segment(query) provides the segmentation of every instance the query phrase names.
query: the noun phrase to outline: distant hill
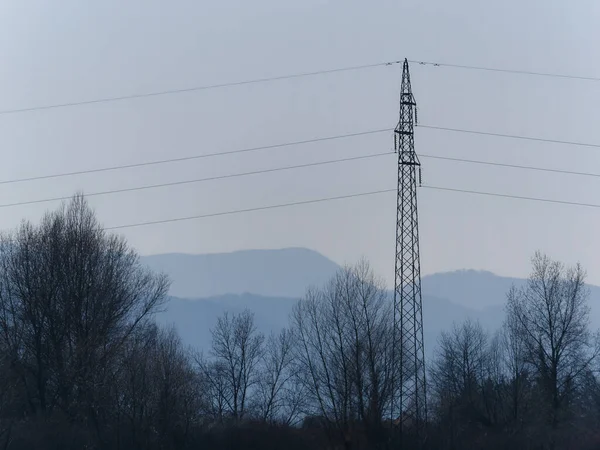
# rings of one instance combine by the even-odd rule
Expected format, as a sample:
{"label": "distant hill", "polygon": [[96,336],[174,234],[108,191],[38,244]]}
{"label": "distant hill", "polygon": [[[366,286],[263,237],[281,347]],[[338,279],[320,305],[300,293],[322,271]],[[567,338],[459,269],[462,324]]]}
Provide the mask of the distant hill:
{"label": "distant hill", "polygon": [[165,312],[158,314],[158,321],[165,325],[175,325],[184,343],[202,351],[208,351],[211,340],[210,330],[216,324],[217,318],[226,312],[239,313],[247,308],[255,314],[255,322],[259,331],[267,335],[272,331],[276,333],[288,325],[288,317],[297,299],[282,297],[267,297],[250,294],[229,294],[220,296],[201,299],[183,299],[174,297],[170,299]]}
{"label": "distant hill", "polygon": [[219,254],[192,255],[186,254],[165,254],[143,257],[142,261],[152,269],[167,273],[173,281],[170,294],[176,297],[189,298],[211,297],[227,294],[238,294],[251,293],[263,296],[284,297],[301,297],[308,286],[324,284],[338,269],[338,265],[315,251],[299,248],[290,248],[279,250],[250,250]]}
{"label": "distant hill", "polygon": [[[204,298],[232,294],[250,293],[265,297],[286,297],[297,298],[303,296],[308,286],[324,284],[339,268],[336,263],[315,251],[299,248],[290,248],[277,250],[248,250],[229,253],[196,255],[176,253],[146,256],[141,260],[154,270],[166,272],[173,281],[170,294],[181,298]],[[434,274],[423,277],[422,283],[423,295],[447,299],[458,305],[476,309],[505,304],[506,293],[513,284],[520,286],[525,282],[521,279],[501,277],[487,271],[462,270],[451,272]]]}
{"label": "distant hill", "polygon": [[[517,278],[511,278],[499,276],[487,271],[466,270],[453,271],[455,272],[438,273],[424,277],[422,281],[422,291],[424,297],[432,296],[447,299],[454,304],[480,311],[495,309],[502,311],[506,301],[506,296],[512,285],[518,288],[523,287],[528,280]],[[589,294],[589,304],[591,308],[591,324],[593,328],[600,328],[600,287],[588,284]]]}
{"label": "distant hill", "polygon": [[481,309],[491,306],[505,305],[506,295],[512,285],[520,287],[526,283],[524,279],[501,277],[487,271],[464,270],[450,272],[438,273],[422,277],[422,289],[423,295],[429,295],[448,299],[456,303],[470,308]]}
{"label": "distant hill", "polygon": [[[206,351],[210,343],[210,330],[225,311],[239,312],[246,308],[254,312],[257,326],[263,333],[276,332],[288,325],[288,316],[297,300],[303,296],[307,287],[313,285],[322,285],[340,268],[337,264],[316,252],[305,249],[294,248],[279,250],[256,250],[235,252],[226,254],[198,255],[172,254],[143,257],[143,262],[153,269],[165,272],[172,277],[171,297],[167,310],[158,316],[158,321],[164,324],[175,324],[185,343]],[[451,329],[453,322],[461,322],[467,318],[478,320],[486,330],[492,332],[499,328],[503,320],[507,292],[513,284],[518,287],[524,285],[525,279],[501,277],[485,271],[462,270],[457,272],[439,273],[424,277],[422,281],[426,352],[430,356],[441,331]],[[600,287],[590,286],[591,328],[600,328]]]}
{"label": "distant hill", "polygon": [[[246,309],[253,311],[258,330],[266,335],[272,332],[276,333],[288,325],[288,318],[297,299],[280,297],[266,297],[249,294],[241,295],[226,295],[202,299],[191,299],[171,298],[165,312],[159,314],[157,318],[159,323],[169,326],[175,325],[184,343],[200,351],[209,352],[211,337],[210,329],[216,324],[217,318],[227,311],[238,313]],[[436,346],[437,340],[441,331],[451,329],[453,322],[461,322],[467,318],[479,321],[484,328],[492,332],[501,325],[503,318],[502,307],[492,307],[481,310],[472,309],[457,305],[448,300],[435,297],[424,297],[423,302],[425,329],[424,335],[427,356],[431,356]]]}

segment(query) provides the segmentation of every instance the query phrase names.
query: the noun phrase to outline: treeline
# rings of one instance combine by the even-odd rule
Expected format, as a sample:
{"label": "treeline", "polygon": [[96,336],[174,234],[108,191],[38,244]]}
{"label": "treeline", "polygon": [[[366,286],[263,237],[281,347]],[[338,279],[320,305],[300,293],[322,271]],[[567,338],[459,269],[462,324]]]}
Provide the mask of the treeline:
{"label": "treeline", "polygon": [[365,264],[341,272],[326,288],[313,291],[295,309],[289,329],[266,337],[257,331],[251,312],[222,316],[212,330],[212,348],[204,356],[183,346],[175,330],[157,327],[153,316],[165,307],[170,283],[166,276],[149,272],[123,238],[105,232],[83,197],[78,196],[58,210],[45,215],[37,225],[25,221],[14,231],[0,235],[0,449],[173,449],[224,448],[297,449],[379,444],[382,440],[382,418],[390,397],[392,367],[389,346],[391,321],[390,308],[383,290]]}
{"label": "treeline", "polygon": [[[383,282],[376,278],[366,262],[342,269],[326,286],[310,290],[295,307],[286,330],[266,336],[258,332],[251,312],[222,315],[212,329],[212,346],[204,355],[185,347],[174,330],[157,327],[153,316],[166,306],[169,279],[144,268],[134,250],[121,238],[105,232],[82,197],[75,197],[69,204],[45,216],[37,226],[27,222],[0,238],[0,449],[345,449],[378,449],[399,448],[397,417],[400,340],[393,342],[393,308]],[[596,378],[598,341],[589,330],[587,296],[582,268],[566,268],[541,255],[535,255],[531,279],[525,288],[509,292],[505,327],[490,337],[476,322],[466,322],[443,334],[428,373],[429,417],[426,449],[595,448],[600,444],[600,387]],[[418,448],[409,428],[404,432],[404,448]]]}
{"label": "treeline", "polygon": [[523,289],[511,289],[507,296],[506,317],[503,328],[491,336],[477,323],[467,321],[442,334],[430,374],[430,381],[435,447],[453,449],[498,448],[589,449],[600,448],[600,386],[598,382],[600,343],[598,335],[589,329],[588,291],[585,286],[585,273],[579,265],[569,268],[537,252],[532,261],[534,270]]}

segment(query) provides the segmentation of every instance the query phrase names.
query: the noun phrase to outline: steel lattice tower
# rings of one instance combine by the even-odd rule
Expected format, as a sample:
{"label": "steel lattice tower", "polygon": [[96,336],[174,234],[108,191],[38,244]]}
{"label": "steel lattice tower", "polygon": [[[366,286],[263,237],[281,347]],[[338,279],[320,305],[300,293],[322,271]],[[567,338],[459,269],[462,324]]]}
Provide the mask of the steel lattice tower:
{"label": "steel lattice tower", "polygon": [[411,434],[420,439],[424,438],[425,427],[427,416],[421,286],[417,202],[417,175],[421,179],[421,167],[414,145],[414,126],[417,119],[415,98],[412,93],[408,61],[404,60],[400,99],[400,115],[399,122],[395,130],[395,149],[398,155],[397,221],[394,306],[394,340],[400,369],[396,372],[399,378],[395,387],[395,403],[392,407],[393,414],[399,417],[401,435]]}

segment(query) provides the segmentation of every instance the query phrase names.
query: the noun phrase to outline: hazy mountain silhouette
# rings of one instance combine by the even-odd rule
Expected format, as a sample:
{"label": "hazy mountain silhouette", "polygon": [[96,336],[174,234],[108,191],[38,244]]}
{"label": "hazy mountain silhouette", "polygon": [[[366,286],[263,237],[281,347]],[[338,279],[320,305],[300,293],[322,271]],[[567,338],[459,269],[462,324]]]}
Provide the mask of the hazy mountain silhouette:
{"label": "hazy mountain silhouette", "polygon": [[423,295],[445,298],[461,305],[476,309],[481,309],[492,306],[504,305],[506,301],[506,294],[513,285],[520,287],[526,283],[524,279],[501,277],[487,271],[467,270],[460,270],[451,272],[439,273],[423,277],[422,288]]}
{"label": "hazy mountain silhouette", "polygon": [[[485,311],[493,310],[502,311],[506,301],[506,294],[513,285],[519,289],[527,283],[526,279],[503,277],[486,271],[466,270],[434,274],[424,277],[422,281],[422,290],[424,298],[431,296],[447,299],[457,306],[459,305],[476,310]],[[589,303],[591,310],[591,325],[594,329],[600,327],[600,287],[588,284],[589,294]]]}
{"label": "hazy mountain silhouette", "polygon": [[[219,254],[194,255],[175,253],[142,257],[143,262],[153,269],[167,273],[173,281],[170,294],[176,297],[187,298],[197,298],[214,297],[229,294],[239,294],[250,293],[265,297],[301,297],[309,285],[322,285],[340,268],[337,264],[317,252],[301,248],[290,248],[277,250],[250,250]],[[470,270],[455,271],[424,276],[422,282],[423,295],[447,299],[457,304],[477,309],[504,304],[506,293],[513,284],[521,286],[525,280],[497,276],[490,272]]]}
{"label": "hazy mountain silhouette", "polygon": [[[217,318],[227,311],[235,313],[248,309],[254,313],[257,329],[266,335],[272,332],[276,333],[288,325],[288,317],[298,299],[281,297],[267,297],[250,294],[236,295],[231,294],[211,298],[191,299],[171,298],[165,312],[159,314],[158,321],[166,326],[175,325],[184,343],[206,353],[210,350],[211,334],[210,329],[215,325]],[[446,299],[425,296],[423,302],[425,329],[424,333],[426,353],[431,356],[441,331],[450,329],[454,322],[461,322],[467,318],[478,320],[484,328],[492,332],[501,325],[503,318],[503,307],[493,307],[477,310],[457,305]]]}
{"label": "hazy mountain silhouette", "polygon": [[[206,255],[169,254],[144,257],[143,261],[154,269],[166,272],[172,279],[171,298],[166,310],[158,316],[159,322],[176,326],[184,342],[200,350],[208,351],[211,338],[210,330],[225,311],[240,312],[246,308],[254,312],[258,329],[264,333],[277,332],[288,324],[288,317],[294,305],[309,285],[322,285],[339,269],[338,265],[316,252],[304,249],[294,248],[279,250],[258,250]],[[422,281],[425,331],[425,342],[428,356],[432,352],[441,331],[450,329],[454,322],[461,322],[468,318],[478,320],[487,331],[494,332],[502,325],[507,292],[512,285],[519,287],[527,283],[524,279],[501,277],[485,271],[462,270],[453,272],[435,274],[424,277]],[[590,286],[591,325],[595,329],[600,327],[600,287]]]}
{"label": "hazy mountain silhouette", "polygon": [[276,333],[288,325],[288,317],[298,299],[282,297],[267,297],[250,294],[229,294],[221,296],[199,299],[183,299],[174,297],[170,299],[165,312],[159,314],[158,321],[166,325],[175,325],[184,343],[203,351],[208,351],[211,340],[211,334],[210,329],[216,324],[217,318],[226,312],[239,313],[247,308],[255,314],[255,322],[258,330],[266,335],[272,332]]}
{"label": "hazy mountain silhouette", "polygon": [[301,248],[289,248],[278,250],[250,250],[219,254],[192,255],[186,254],[165,254],[143,257],[142,261],[154,270],[163,271],[169,275],[173,281],[170,293],[174,296],[186,298],[212,297],[227,294],[238,294],[251,293],[263,296],[290,297],[299,297],[304,295],[306,288],[311,285],[321,285],[331,277],[338,269],[338,265],[315,251]]}

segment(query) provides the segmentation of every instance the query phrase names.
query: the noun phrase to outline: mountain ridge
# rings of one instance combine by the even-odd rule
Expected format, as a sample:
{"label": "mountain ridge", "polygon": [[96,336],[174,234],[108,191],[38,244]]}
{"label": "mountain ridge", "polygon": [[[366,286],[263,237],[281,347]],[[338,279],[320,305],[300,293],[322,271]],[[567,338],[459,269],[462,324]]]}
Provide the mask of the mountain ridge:
{"label": "mountain ridge", "polygon": [[[289,317],[299,298],[275,297],[268,297],[251,294],[227,294],[214,297],[194,299],[170,297],[166,309],[157,315],[157,321],[163,326],[175,326],[185,345],[204,353],[210,352],[211,330],[217,322],[217,318],[226,312],[239,313],[247,309],[254,313],[257,330],[265,335],[278,332],[289,325]],[[447,299],[427,296],[423,298],[424,334],[426,352],[429,357],[433,354],[439,336],[442,331],[450,329],[452,325],[468,318],[480,322],[487,331],[492,333],[499,328],[503,320],[502,307],[490,307],[478,310],[455,304]],[[391,299],[392,293],[388,292]]]}
{"label": "mountain ridge", "polygon": [[[261,296],[288,297],[300,297],[304,295],[307,287],[323,285],[342,266],[316,251],[300,247],[290,247],[277,249],[252,249],[218,253],[198,254],[179,252],[142,256],[141,261],[152,269],[167,273],[173,280],[170,295],[182,298],[202,298],[228,294],[240,294],[249,293]],[[526,279],[499,275],[487,270],[475,269],[461,269],[422,276],[422,295],[447,298],[454,303],[477,309],[505,304],[506,294],[512,286],[521,287],[526,283]],[[593,298],[600,298],[600,287],[588,284]]]}
{"label": "mountain ridge", "polygon": [[176,297],[198,298],[205,297],[212,297],[223,294],[232,294],[253,293],[259,295],[285,297],[301,297],[308,286],[324,284],[339,268],[337,264],[316,251],[299,247],[270,250],[244,250],[226,253],[195,254],[181,253],[173,253],[143,256],[140,260],[151,269],[163,272],[170,276],[173,282],[170,294]]}
{"label": "mountain ridge", "polygon": [[[153,269],[167,273],[173,280],[167,310],[156,317],[163,325],[176,325],[184,343],[206,352],[210,343],[210,330],[225,311],[238,312],[248,309],[254,312],[257,328],[264,333],[276,332],[288,324],[288,318],[294,304],[303,296],[308,286],[322,285],[339,269],[339,265],[315,251],[301,248],[271,250],[250,250],[202,255],[175,253],[142,257],[142,262]],[[499,276],[485,270],[463,269],[424,276],[422,280],[423,311],[427,352],[430,357],[441,332],[450,328],[452,324],[469,318],[479,321],[488,332],[492,333],[502,325],[506,295],[512,285],[519,287],[526,283],[525,279]],[[600,288],[589,284],[592,329],[600,327]],[[390,299],[394,295],[390,289]]]}

